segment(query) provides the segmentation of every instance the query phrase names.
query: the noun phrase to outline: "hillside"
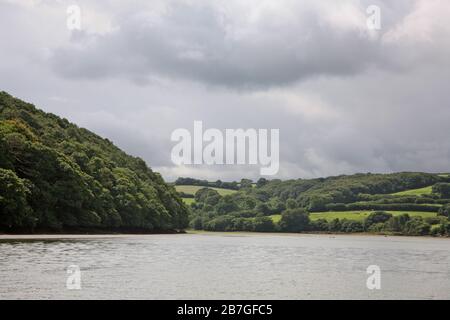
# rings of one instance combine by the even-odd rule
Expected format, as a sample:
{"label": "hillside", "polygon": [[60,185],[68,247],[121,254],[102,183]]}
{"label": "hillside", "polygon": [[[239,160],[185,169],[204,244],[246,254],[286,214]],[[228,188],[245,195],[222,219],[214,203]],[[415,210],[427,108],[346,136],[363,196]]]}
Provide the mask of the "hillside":
{"label": "hillside", "polygon": [[188,221],[188,210],[173,187],[166,184],[158,173],[153,172],[141,159],[127,155],[109,141],[54,115],[38,110],[32,105],[15,98],[4,92],[0,93],[0,231],[31,230],[38,229],[61,230],[81,228],[91,228],[111,230],[167,231],[186,228]]}
{"label": "hillside", "polygon": [[437,234],[450,235],[450,224],[448,220],[450,209],[450,184],[448,175],[424,173],[404,172],[388,174],[356,174],[314,179],[302,179],[285,181],[260,179],[255,185],[240,189],[232,194],[224,195],[210,188],[202,188],[195,193],[194,200],[189,201],[193,212],[191,216],[191,228],[215,231],[288,231],[353,232],[390,232],[413,235]]}

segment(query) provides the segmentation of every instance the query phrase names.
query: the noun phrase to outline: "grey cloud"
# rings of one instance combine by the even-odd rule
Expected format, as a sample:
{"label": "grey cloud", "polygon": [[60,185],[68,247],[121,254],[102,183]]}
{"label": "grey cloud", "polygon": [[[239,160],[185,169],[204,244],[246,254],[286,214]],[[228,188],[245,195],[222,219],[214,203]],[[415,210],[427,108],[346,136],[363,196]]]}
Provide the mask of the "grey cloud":
{"label": "grey cloud", "polygon": [[[154,13],[144,6],[137,8],[116,0],[110,9],[119,29],[105,34],[93,33],[89,30],[69,36],[62,18],[49,13],[40,6],[24,9],[10,5],[0,5],[0,23],[7,20],[8,26],[0,29],[0,37],[9,41],[0,51],[0,88],[110,139],[127,152],[144,158],[149,165],[169,179],[184,175],[226,180],[259,177],[259,168],[244,166],[199,166],[184,168],[174,166],[170,159],[171,148],[170,133],[177,128],[192,128],[194,120],[202,120],[207,128],[280,128],[280,178],[311,177],[359,172],[384,172],[410,170],[433,171],[448,171],[450,166],[450,143],[448,137],[448,124],[450,120],[450,103],[447,86],[450,81],[448,53],[450,48],[447,23],[448,1],[385,1],[380,3],[385,13],[382,33],[385,38],[371,39],[355,31],[354,27],[328,28],[326,9],[306,1],[302,9],[286,15],[286,9],[274,17],[270,9],[262,24],[248,24],[249,17],[236,10],[233,3],[225,9],[207,5],[179,6],[177,1],[165,14]],[[346,1],[350,5],[365,7],[370,1]],[[411,21],[403,19],[412,12],[416,12]],[[63,7],[53,11],[64,13]]]}
{"label": "grey cloud", "polygon": [[[94,35],[82,32],[74,34],[71,45],[61,47],[55,50],[51,62],[55,71],[68,78],[103,78],[121,76],[130,78],[159,76],[177,79],[182,78],[199,82],[236,88],[255,88],[285,85],[320,75],[337,76],[352,75],[363,71],[370,66],[382,67],[390,64],[379,40],[371,38],[365,29],[335,22],[322,12],[324,7],[316,7],[311,0],[300,3],[286,1],[287,8],[275,23],[270,11],[265,13],[269,17],[252,22],[247,16],[243,22],[230,16],[221,6],[202,3],[186,4],[182,2],[172,2],[166,12],[155,18],[151,11],[132,13],[115,18],[117,30],[103,35]],[[365,5],[351,3],[359,16],[361,24],[365,25]],[[234,15],[238,13],[239,6],[235,7]]]}

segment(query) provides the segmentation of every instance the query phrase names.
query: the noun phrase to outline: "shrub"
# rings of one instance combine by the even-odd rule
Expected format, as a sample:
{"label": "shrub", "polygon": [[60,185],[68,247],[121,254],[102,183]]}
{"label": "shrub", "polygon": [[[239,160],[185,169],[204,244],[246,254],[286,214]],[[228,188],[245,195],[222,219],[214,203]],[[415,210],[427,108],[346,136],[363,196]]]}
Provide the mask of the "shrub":
{"label": "shrub", "polygon": [[438,215],[441,216],[449,217],[450,215],[450,204],[445,204],[447,205],[443,205],[440,209],[439,207]]}
{"label": "shrub", "polygon": [[380,232],[384,231],[385,226],[384,223],[375,223],[373,224],[368,227],[368,231],[371,232],[379,233]]}
{"label": "shrub", "polygon": [[259,232],[271,232],[275,231],[275,226],[271,218],[267,217],[258,217],[254,219],[254,231]]}
{"label": "shrub", "polygon": [[365,219],[365,224],[366,228],[370,228],[371,225],[379,223],[383,223],[389,220],[392,216],[392,214],[382,211],[376,211],[372,213]]}
{"label": "shrub", "polygon": [[432,188],[432,193],[438,194],[440,198],[450,198],[450,183],[446,183],[440,182],[442,183],[436,183]]}
{"label": "shrub", "polygon": [[384,225],[384,229],[388,231],[401,232],[404,228],[406,223],[410,220],[410,216],[407,214],[401,214],[403,215],[395,216],[391,217]]}
{"label": "shrub", "polygon": [[347,220],[345,218],[342,222],[341,227],[341,231],[343,232],[352,233],[359,232],[363,232],[364,230],[363,224],[361,222],[352,220]]}
{"label": "shrub", "polygon": [[310,222],[309,218],[309,214],[303,209],[300,208],[296,209],[290,209],[286,210],[282,213],[280,222],[279,224],[282,231],[289,232],[301,232],[307,230]]}
{"label": "shrub", "polygon": [[407,235],[412,235],[416,236],[421,235],[428,235],[430,232],[431,226],[424,221],[421,217],[414,217],[406,223],[403,232]]}
{"label": "shrub", "polygon": [[328,231],[329,229],[328,225],[329,225],[326,219],[317,219],[319,220],[311,221],[310,224],[310,230],[315,231]]}
{"label": "shrub", "polygon": [[340,220],[336,218],[328,223],[328,230],[332,232],[340,232],[341,228],[341,224]]}

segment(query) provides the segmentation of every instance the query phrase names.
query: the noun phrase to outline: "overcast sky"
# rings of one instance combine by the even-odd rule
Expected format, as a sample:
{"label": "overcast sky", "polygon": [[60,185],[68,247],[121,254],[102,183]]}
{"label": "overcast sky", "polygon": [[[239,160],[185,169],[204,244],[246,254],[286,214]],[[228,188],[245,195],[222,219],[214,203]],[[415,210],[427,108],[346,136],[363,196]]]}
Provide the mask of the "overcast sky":
{"label": "overcast sky", "polygon": [[[179,167],[172,164],[170,154],[174,143],[170,141],[170,133],[177,128],[193,129],[193,120],[202,120],[205,128],[280,128],[280,178],[305,178],[360,172],[422,171],[433,172],[450,172],[450,0],[387,0],[383,1],[279,0],[132,1],[110,0],[0,0],[0,89],[110,139],[118,146],[133,155],[142,157],[154,169],[170,181],[179,176],[228,180],[259,177],[259,166],[197,166]],[[368,30],[366,8],[375,4],[381,8],[381,30]],[[67,10],[71,4],[81,7],[81,31],[67,29]]]}

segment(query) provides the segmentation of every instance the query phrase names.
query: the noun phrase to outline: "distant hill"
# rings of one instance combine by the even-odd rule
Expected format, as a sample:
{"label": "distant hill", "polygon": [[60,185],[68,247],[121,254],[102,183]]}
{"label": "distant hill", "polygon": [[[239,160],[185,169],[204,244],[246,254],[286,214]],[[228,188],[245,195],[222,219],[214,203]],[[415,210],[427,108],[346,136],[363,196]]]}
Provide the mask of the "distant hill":
{"label": "distant hill", "polygon": [[143,160],[128,155],[110,142],[87,130],[79,127],[60,117],[38,110],[32,105],[15,98],[4,92],[0,92],[0,231],[29,230],[40,229],[59,230],[83,228],[92,228],[110,230],[167,231],[186,228],[188,221],[188,210],[173,187],[166,184],[158,173],[153,172]]}
{"label": "distant hill", "polygon": [[338,176],[324,178],[288,180],[288,181],[259,179],[252,187],[242,188],[230,194],[223,194],[211,188],[200,188],[188,202],[192,209],[190,224],[192,228],[214,231],[253,231],[270,232],[279,231],[344,232],[384,232],[411,235],[450,235],[450,223],[448,219],[450,212],[450,179],[448,175],[414,172],[403,172],[388,174],[374,174],[370,173]]}

